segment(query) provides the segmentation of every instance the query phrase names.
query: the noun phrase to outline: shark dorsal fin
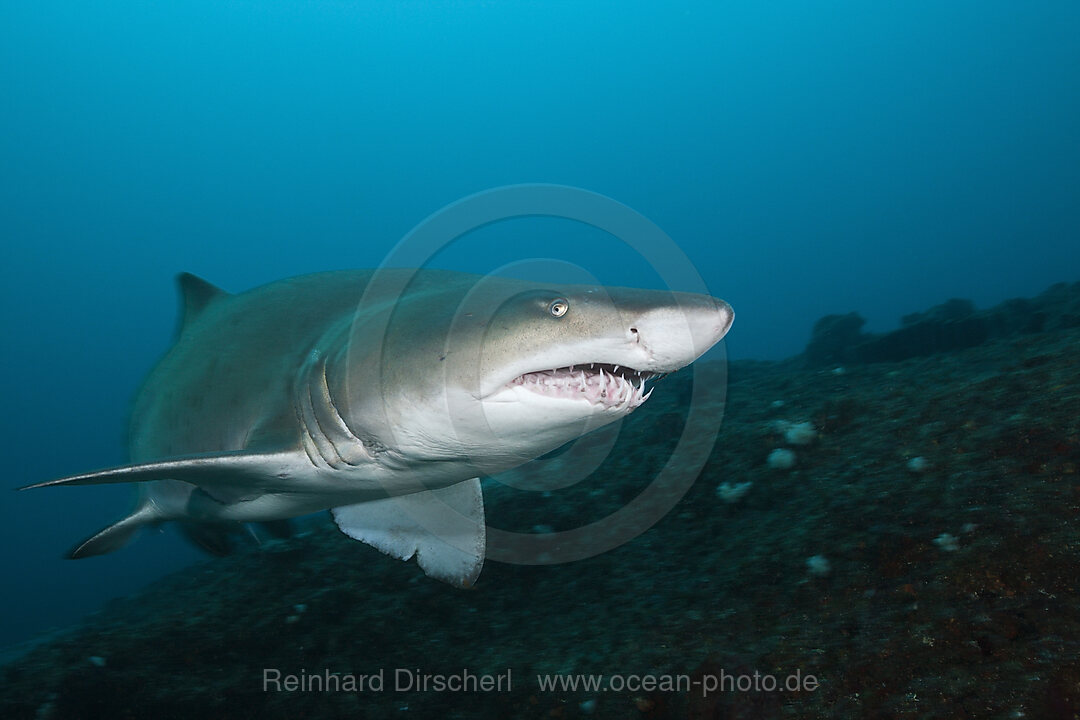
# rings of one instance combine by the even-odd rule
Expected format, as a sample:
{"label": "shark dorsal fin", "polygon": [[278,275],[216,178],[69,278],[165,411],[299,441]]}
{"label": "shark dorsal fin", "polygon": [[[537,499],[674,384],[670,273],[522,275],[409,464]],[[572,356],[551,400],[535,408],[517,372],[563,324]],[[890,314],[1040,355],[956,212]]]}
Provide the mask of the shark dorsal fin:
{"label": "shark dorsal fin", "polygon": [[179,327],[181,332],[203,312],[205,308],[220,298],[227,297],[229,293],[199,277],[190,273],[180,273],[177,279],[181,296],[182,307]]}

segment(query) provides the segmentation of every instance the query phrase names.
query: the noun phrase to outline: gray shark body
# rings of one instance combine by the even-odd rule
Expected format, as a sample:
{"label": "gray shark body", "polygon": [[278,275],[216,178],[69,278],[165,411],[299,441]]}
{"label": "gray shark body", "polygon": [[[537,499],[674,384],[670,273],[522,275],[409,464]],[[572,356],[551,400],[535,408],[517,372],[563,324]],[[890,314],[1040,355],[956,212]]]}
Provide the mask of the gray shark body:
{"label": "gray shark body", "polygon": [[136,398],[130,429],[130,465],[31,486],[138,482],[140,493],[135,512],[80,544],[70,556],[85,557],[118,550],[143,525],[178,520],[190,538],[211,552],[226,552],[229,532],[243,522],[260,522],[280,531],[282,520],[328,508],[343,532],[404,560],[415,556],[427,574],[457,585],[472,585],[480,571],[486,546],[480,476],[520,465],[636,409],[648,396],[646,381],[691,363],[725,334],[734,316],[729,305],[710,296],[595,286],[560,286],[442,271],[402,270],[332,272],[287,279],[233,296],[191,275],[179,276],[184,308],[177,341],[146,379]]}

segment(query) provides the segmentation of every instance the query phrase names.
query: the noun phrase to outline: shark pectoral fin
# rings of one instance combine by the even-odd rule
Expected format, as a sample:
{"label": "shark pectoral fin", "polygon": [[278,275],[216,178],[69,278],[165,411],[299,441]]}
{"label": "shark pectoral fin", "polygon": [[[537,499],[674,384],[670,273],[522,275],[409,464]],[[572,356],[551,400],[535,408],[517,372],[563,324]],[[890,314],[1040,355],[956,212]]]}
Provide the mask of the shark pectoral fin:
{"label": "shark pectoral fin", "polygon": [[301,451],[280,453],[258,453],[236,452],[190,456],[157,462],[122,466],[48,481],[19,488],[23,490],[62,485],[85,485],[151,481],[168,479],[184,481],[207,489],[219,488],[221,492],[231,489],[235,493],[251,493],[242,488],[263,489],[267,483],[273,484],[276,479],[286,479],[311,468],[310,463]]}
{"label": "shark pectoral fin", "polygon": [[73,559],[78,559],[110,553],[126,545],[134,536],[137,530],[146,524],[155,522],[160,519],[152,503],[143,502],[131,514],[117,522],[105,528],[81,543],[70,551],[66,557]]}
{"label": "shark pectoral fin", "polygon": [[471,587],[480,573],[485,558],[486,532],[481,484],[477,477],[467,481],[439,489],[382,499],[332,509],[331,514],[339,529],[347,535],[370,545],[391,556],[407,561],[415,555],[418,563],[427,575],[460,587]]}

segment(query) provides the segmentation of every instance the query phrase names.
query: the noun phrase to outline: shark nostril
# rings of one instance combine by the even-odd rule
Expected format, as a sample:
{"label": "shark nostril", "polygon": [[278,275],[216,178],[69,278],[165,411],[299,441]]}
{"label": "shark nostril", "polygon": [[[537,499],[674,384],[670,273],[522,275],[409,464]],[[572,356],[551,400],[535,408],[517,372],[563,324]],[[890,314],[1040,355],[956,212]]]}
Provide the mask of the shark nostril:
{"label": "shark nostril", "polygon": [[636,327],[630,327],[629,330],[630,334],[632,335],[635,342],[640,342],[638,330]]}

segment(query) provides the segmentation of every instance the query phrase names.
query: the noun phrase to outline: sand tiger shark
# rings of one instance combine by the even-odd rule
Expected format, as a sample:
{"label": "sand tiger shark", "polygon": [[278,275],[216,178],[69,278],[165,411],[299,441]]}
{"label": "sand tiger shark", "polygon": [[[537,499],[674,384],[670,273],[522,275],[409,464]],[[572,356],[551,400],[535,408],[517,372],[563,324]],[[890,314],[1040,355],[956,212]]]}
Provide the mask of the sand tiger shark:
{"label": "sand tiger shark", "polygon": [[76,546],[69,557],[80,558],[111,552],[125,545],[140,527],[177,520],[188,537],[210,552],[227,552],[230,533],[248,521],[279,529],[286,519],[327,509],[341,531],[403,561],[414,557],[426,574],[461,587],[474,584],[485,558],[485,519],[480,477],[520,465],[632,412],[650,397],[645,383],[690,364],[724,336],[734,319],[730,305],[707,295],[586,285],[555,285],[435,270],[394,269],[321,273],[282,280],[234,296],[191,274],[179,275],[183,314],[176,342],[146,378],[134,401],[129,440],[131,464],[28,486],[139,483],[135,511]]}

